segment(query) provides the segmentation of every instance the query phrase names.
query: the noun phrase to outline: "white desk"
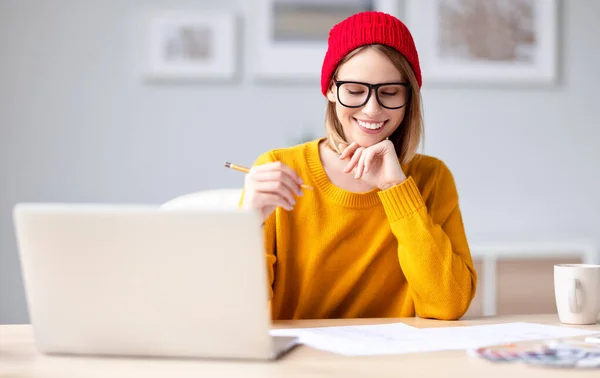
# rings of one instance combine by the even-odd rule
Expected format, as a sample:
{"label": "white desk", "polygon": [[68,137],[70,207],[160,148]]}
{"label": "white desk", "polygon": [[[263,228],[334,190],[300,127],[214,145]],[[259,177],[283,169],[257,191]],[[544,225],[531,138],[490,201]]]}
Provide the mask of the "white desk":
{"label": "white desk", "polygon": [[[344,357],[300,346],[278,361],[269,363],[257,362],[245,362],[118,358],[58,357],[43,356],[37,353],[33,343],[32,330],[29,325],[0,325],[0,378],[67,378],[71,377],[86,378],[96,377],[101,378],[137,377],[152,378],[159,377],[188,378],[223,377],[227,378],[240,377],[308,377],[312,378],[327,377],[454,377],[458,378],[481,377],[489,378],[498,377],[529,377],[600,377],[600,370],[580,371],[530,367],[517,363],[500,365],[469,356],[463,351],[450,351],[390,356],[360,357]],[[560,325],[556,315],[526,315],[528,316],[494,317],[451,322],[411,318],[401,319],[341,320],[277,322],[278,327],[304,327],[333,325],[370,324],[400,321],[419,328],[473,325],[523,321],[554,325]],[[600,324],[582,327],[600,331]]]}

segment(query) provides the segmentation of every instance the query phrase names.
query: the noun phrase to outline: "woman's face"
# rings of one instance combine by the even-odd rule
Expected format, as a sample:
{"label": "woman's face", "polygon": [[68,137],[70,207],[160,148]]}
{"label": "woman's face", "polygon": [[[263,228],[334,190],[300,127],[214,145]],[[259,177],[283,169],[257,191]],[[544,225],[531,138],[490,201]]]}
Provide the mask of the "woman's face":
{"label": "woman's face", "polygon": [[[362,84],[347,83],[339,86],[332,85],[327,95],[329,101],[336,103],[336,112],[347,140],[349,143],[356,142],[361,146],[366,147],[376,144],[388,137],[397,129],[404,119],[406,106],[396,109],[389,109],[378,103],[375,89],[370,90]],[[334,80],[358,82],[370,84],[395,83],[406,83],[408,82],[385,54],[373,48],[366,48],[355,55],[342,65],[340,67]],[[407,103],[410,90],[409,86],[395,85],[380,86],[377,90],[380,100],[386,107],[397,107]],[[357,106],[362,104],[370,92],[369,100],[363,106],[352,108],[344,105]]]}

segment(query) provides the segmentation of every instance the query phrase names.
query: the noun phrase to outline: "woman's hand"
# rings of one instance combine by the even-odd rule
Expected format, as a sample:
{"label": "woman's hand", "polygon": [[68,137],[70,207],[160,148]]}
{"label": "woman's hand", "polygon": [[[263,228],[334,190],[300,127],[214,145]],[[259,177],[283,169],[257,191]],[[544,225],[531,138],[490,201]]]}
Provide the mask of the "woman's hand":
{"label": "woman's hand", "polygon": [[301,196],[303,195],[301,188],[303,182],[296,172],[286,165],[280,162],[272,162],[250,168],[250,172],[245,176],[245,192],[242,207],[246,209],[254,209],[260,211],[264,222],[273,212],[278,206],[291,211],[295,203],[294,195]]}
{"label": "woman's hand", "polygon": [[354,175],[356,179],[360,179],[382,190],[384,190],[401,183],[407,179],[400,165],[393,143],[387,139],[367,148],[359,146],[355,141],[349,145],[343,144],[338,145],[341,151],[340,159],[349,161],[343,172]]}

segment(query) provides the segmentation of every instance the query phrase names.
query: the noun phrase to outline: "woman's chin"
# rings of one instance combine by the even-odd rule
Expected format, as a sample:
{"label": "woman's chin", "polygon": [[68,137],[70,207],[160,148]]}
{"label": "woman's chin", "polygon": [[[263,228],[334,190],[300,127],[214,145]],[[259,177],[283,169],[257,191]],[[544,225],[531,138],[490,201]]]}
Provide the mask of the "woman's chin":
{"label": "woman's chin", "polygon": [[379,143],[385,139],[385,137],[377,135],[356,135],[352,140],[362,147],[366,147],[364,148],[370,147],[378,143]]}

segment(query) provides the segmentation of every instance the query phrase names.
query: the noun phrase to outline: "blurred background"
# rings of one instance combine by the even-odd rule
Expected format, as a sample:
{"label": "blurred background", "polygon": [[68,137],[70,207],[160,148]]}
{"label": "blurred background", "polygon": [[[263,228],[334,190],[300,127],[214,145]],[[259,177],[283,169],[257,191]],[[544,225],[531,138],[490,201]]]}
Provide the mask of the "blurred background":
{"label": "blurred background", "polygon": [[[225,160],[248,166],[265,150],[289,146],[324,134],[325,100],[319,88],[319,73],[301,80],[254,77],[252,63],[256,53],[253,31],[261,21],[256,14],[265,1],[151,0],[105,1],[94,0],[0,0],[0,323],[21,323],[29,321],[12,221],[12,209],[17,202],[40,201],[160,204],[182,194],[217,188],[241,188],[244,175],[222,167]],[[600,0],[567,0],[559,1],[556,80],[548,84],[514,83],[510,84],[434,83],[424,77],[425,144],[421,152],[443,159],[455,175],[469,242],[488,247],[477,250],[477,256],[492,251],[495,244],[544,243],[583,243],[594,248],[600,241],[600,124],[597,113],[600,87],[600,25],[595,18],[600,12]],[[224,80],[149,80],[143,76],[146,14],[163,9],[187,12],[231,11],[236,15],[235,74]],[[512,263],[510,283],[523,287],[516,278],[520,270],[535,284],[535,259],[526,264]],[[288,22],[279,23],[280,38],[293,41]],[[551,277],[545,267],[544,295],[551,295]],[[283,18],[293,20],[285,1],[278,3]],[[399,18],[404,18],[407,1],[396,1]],[[321,61],[308,56],[306,65],[320,68]],[[309,39],[321,43],[324,36],[309,35]],[[300,14],[314,14],[314,9]],[[501,282],[497,275],[491,282]]]}

